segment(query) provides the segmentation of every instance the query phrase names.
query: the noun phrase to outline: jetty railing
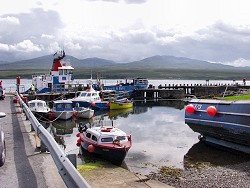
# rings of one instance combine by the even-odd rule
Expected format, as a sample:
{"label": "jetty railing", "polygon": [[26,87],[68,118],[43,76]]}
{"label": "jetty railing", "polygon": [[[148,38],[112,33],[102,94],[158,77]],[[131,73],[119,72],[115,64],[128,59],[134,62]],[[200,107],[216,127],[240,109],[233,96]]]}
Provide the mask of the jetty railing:
{"label": "jetty railing", "polygon": [[87,182],[81,175],[70,161],[60,148],[52,136],[39,122],[24,102],[21,98],[19,94],[17,94],[17,96],[23,109],[25,112],[34,129],[41,140],[46,146],[50,152],[51,155],[58,169],[58,171],[67,187],[73,187],[90,188],[90,186]]}

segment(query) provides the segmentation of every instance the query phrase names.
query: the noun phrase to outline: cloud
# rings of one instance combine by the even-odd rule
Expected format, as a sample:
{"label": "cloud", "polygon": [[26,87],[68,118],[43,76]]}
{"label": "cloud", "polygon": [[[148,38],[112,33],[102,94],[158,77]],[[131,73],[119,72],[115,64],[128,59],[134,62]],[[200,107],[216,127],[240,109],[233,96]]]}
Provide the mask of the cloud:
{"label": "cloud", "polygon": [[20,24],[19,19],[13,16],[8,16],[6,17],[0,17],[0,24],[6,24],[9,25],[7,24],[14,25],[19,25]]}

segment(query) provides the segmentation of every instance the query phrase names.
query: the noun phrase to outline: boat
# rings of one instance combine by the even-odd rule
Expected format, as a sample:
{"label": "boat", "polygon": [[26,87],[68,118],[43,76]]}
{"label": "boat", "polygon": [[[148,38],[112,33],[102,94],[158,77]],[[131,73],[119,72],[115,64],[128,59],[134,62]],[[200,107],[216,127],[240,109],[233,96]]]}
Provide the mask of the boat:
{"label": "boat", "polygon": [[82,118],[91,119],[89,118],[93,117],[94,113],[94,110],[90,108],[80,107],[78,102],[74,108],[74,113],[73,115],[78,118]]}
{"label": "boat", "polygon": [[114,101],[110,101],[110,110],[118,109],[122,109],[131,108],[133,107],[133,101],[129,100],[126,98],[124,99],[116,100]]}
{"label": "boat", "polygon": [[201,134],[200,139],[208,142],[226,147],[237,150],[247,151],[250,153],[250,115],[250,100],[228,101],[224,100],[206,99],[193,99],[186,105],[185,116],[185,122],[193,131]]}
{"label": "boat", "polygon": [[53,101],[53,106],[52,110],[51,110],[54,115],[56,119],[60,119],[67,120],[71,118],[72,118],[74,111],[72,101],[68,100],[55,100],[57,101]]}
{"label": "boat", "polygon": [[104,101],[101,99],[99,94],[100,92],[93,89],[92,85],[90,88],[85,90],[86,91],[81,91],[79,95],[76,97],[72,99],[69,99],[73,102],[73,106],[76,106],[77,102],[78,103],[80,107],[85,107],[99,110],[100,109],[109,109],[109,101]]}
{"label": "boat", "polygon": [[95,83],[94,88],[102,88],[104,90],[112,90],[117,92],[118,93],[122,93],[119,95],[123,94],[125,98],[125,93],[127,96],[131,96],[132,92],[137,89],[144,89],[148,88],[148,79],[144,78],[142,78],[138,77],[130,80],[126,79],[125,82],[119,81],[121,82],[117,82],[117,84],[111,85],[107,85],[101,86],[100,79],[96,79],[98,80],[96,84]]}
{"label": "boat", "polygon": [[87,152],[92,153],[99,155],[113,164],[120,166],[123,162],[128,152],[132,145],[131,136],[132,135],[128,135],[123,131],[117,128],[116,128],[112,125],[104,125],[99,121],[97,121],[95,125],[92,125],[88,124],[84,125],[80,123],[78,128],[79,132],[77,135],[79,138],[77,142],[77,145]]}
{"label": "boat", "polygon": [[39,119],[49,119],[49,114],[51,110],[47,104],[46,101],[36,99],[34,100],[28,101],[28,106],[32,113]]}
{"label": "boat", "polygon": [[[33,86],[36,93],[58,92],[68,91],[71,88],[77,84],[74,80],[74,77],[72,71],[74,68],[70,65],[70,61],[65,59],[66,56],[64,51],[58,51],[52,56],[54,57],[52,66],[49,74],[37,75],[32,75],[32,88]],[[29,89],[22,93],[27,94],[31,92],[30,89]]]}

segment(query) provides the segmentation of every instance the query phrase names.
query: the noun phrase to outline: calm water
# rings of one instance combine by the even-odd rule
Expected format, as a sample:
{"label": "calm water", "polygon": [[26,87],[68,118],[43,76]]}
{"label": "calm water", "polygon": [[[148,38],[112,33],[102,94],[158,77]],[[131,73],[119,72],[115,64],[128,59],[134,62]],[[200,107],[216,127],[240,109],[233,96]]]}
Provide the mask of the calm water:
{"label": "calm water", "polygon": [[[132,135],[132,146],[125,160],[126,165],[128,169],[134,172],[138,172],[143,174],[147,174],[158,169],[159,167],[164,166],[183,168],[185,160],[185,155],[193,158],[194,159],[208,162],[216,164],[220,164],[225,163],[225,155],[228,160],[231,156],[234,160],[233,163],[237,163],[239,159],[234,157],[234,155],[230,153],[221,153],[221,150],[212,149],[199,142],[198,137],[198,133],[194,133],[184,122],[184,110],[185,104],[181,101],[170,101],[169,100],[154,102],[150,101],[144,102],[137,102],[132,110],[118,111],[101,111],[95,112],[95,117],[89,121],[98,120],[113,120],[115,126]],[[65,153],[66,154],[79,154],[79,148],[76,144],[78,138],[75,136],[78,132],[76,123],[72,120],[65,121],[57,120],[51,127],[48,123],[44,126],[49,130]],[[149,83],[156,86],[160,84],[206,84],[206,81],[198,80],[150,80]],[[14,79],[10,80],[3,80],[3,87],[5,87],[7,93],[10,88],[15,90],[16,81]],[[28,89],[31,83],[31,80],[21,80],[21,84]],[[210,83],[231,84],[234,82],[232,81],[210,81]],[[104,84],[113,84],[117,82],[117,80],[109,80]],[[79,80],[80,83],[86,83],[86,80]],[[86,123],[90,120],[80,120],[79,121]],[[78,160],[79,164],[82,160]]]}

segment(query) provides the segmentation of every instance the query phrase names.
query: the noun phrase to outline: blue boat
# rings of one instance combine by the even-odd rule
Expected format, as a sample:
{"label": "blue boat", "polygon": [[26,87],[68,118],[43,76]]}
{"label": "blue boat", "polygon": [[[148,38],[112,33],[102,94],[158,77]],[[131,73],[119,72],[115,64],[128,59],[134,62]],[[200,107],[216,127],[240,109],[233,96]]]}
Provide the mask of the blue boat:
{"label": "blue boat", "polygon": [[217,100],[201,99],[192,99],[186,107],[185,116],[185,122],[193,131],[201,134],[201,138],[208,142],[212,142],[219,145],[223,145],[227,148],[230,144],[232,149],[240,150],[242,147],[244,151],[250,152],[249,148],[250,144],[250,100],[234,101]]}
{"label": "blue boat", "polygon": [[91,108],[95,110],[105,109],[109,109],[110,105],[109,106],[109,101],[103,101],[100,97],[100,92],[95,90],[91,87],[91,88],[84,91],[81,91],[79,95],[76,97],[72,99],[68,99],[72,101],[74,108],[77,104],[81,107],[84,107]]}
{"label": "blue boat", "polygon": [[[138,78],[133,79],[129,82],[126,78],[125,83],[121,82],[114,85],[107,85],[102,87],[100,86],[101,84],[99,83],[94,85],[94,88],[97,90],[102,88],[104,90],[108,90],[115,91],[121,95],[123,92],[124,96],[122,97],[127,97],[131,95],[134,90],[139,89],[144,89],[148,88],[148,79],[144,78],[142,78],[138,77]],[[127,94],[127,96],[124,95]]]}

